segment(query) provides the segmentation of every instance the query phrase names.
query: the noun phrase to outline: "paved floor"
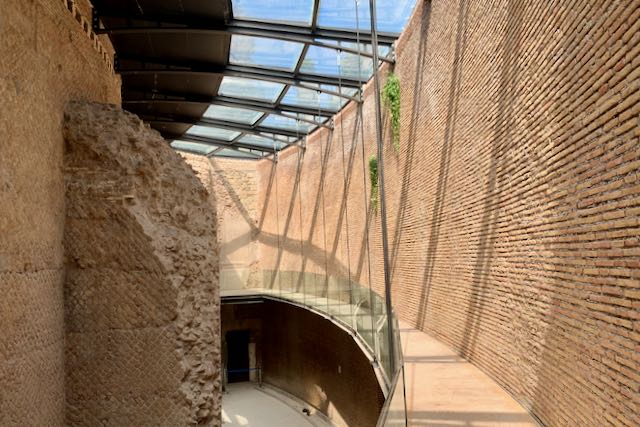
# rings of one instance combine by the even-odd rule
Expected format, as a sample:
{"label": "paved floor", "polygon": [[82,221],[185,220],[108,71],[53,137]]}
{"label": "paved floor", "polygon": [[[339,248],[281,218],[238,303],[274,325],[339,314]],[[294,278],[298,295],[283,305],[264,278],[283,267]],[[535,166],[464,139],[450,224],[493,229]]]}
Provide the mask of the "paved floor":
{"label": "paved floor", "polygon": [[519,404],[503,389],[479,369],[457,355],[448,347],[432,337],[405,324],[400,325],[405,364],[405,376],[407,396],[407,405],[410,426],[449,427],[511,427],[540,426],[523,407]]}
{"label": "paved floor", "polygon": [[309,427],[330,426],[325,420],[317,415],[308,416],[304,415],[298,402],[270,387],[259,388],[253,383],[241,383],[229,384],[222,400],[222,424],[226,427],[237,426],[248,427]]}

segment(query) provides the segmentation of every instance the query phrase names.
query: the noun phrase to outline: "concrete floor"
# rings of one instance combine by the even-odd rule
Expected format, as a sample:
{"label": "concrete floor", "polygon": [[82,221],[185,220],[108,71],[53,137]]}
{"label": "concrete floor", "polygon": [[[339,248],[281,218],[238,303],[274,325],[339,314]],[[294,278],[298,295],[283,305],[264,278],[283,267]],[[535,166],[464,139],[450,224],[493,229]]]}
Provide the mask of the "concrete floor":
{"label": "concrete floor", "polygon": [[304,405],[272,387],[258,388],[255,383],[243,382],[228,385],[222,399],[222,424],[226,427],[236,426],[241,427],[320,427],[331,426],[326,419],[313,411],[310,417],[301,413]]}
{"label": "concrete floor", "polygon": [[540,426],[526,410],[503,389],[484,373],[456,354],[448,347],[429,335],[401,323],[400,327],[405,361],[405,375],[409,421],[409,426],[450,427],[511,427]]}

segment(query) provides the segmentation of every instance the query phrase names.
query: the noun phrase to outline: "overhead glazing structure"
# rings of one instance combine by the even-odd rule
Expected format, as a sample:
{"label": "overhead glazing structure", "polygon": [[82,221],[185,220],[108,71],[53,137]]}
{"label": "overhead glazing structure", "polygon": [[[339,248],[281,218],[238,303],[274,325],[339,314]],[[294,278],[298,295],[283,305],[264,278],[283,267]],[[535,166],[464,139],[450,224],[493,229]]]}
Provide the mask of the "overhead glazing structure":
{"label": "overhead glazing structure", "polygon": [[[305,137],[319,127],[332,128],[331,117],[350,101],[360,102],[362,85],[371,77],[373,70],[373,53],[371,47],[370,14],[366,4],[357,11],[356,1],[327,0],[94,0],[93,26],[96,32],[109,34],[116,51],[116,68],[123,80],[123,107],[139,115],[167,138],[175,149],[202,155],[260,159],[291,145],[301,144]],[[379,60],[392,62],[392,46],[410,15],[415,0],[377,0]]]}

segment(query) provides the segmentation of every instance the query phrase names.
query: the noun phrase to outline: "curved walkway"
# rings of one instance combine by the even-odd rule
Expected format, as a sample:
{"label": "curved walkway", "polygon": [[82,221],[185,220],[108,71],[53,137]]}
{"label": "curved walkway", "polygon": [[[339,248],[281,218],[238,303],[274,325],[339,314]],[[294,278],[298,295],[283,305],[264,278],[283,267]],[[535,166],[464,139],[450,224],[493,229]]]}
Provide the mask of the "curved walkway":
{"label": "curved walkway", "polygon": [[449,427],[539,427],[539,425],[530,414],[491,378],[436,339],[401,322],[400,326],[405,365],[405,376],[407,407],[410,426]]}

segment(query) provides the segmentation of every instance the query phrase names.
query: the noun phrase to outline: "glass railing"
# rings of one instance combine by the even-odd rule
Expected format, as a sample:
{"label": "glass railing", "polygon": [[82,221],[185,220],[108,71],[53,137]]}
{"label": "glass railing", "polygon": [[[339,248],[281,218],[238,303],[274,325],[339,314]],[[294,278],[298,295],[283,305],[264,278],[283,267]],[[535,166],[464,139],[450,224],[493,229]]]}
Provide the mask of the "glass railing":
{"label": "glass railing", "polygon": [[[352,331],[364,349],[368,352],[382,377],[386,399],[378,426],[397,426],[406,425],[402,353],[397,319],[393,313],[390,332],[385,300],[370,288],[344,278],[306,272],[302,273],[293,271],[276,271],[265,270],[262,279],[263,287],[254,291],[301,305],[325,315]],[[395,345],[395,358],[392,364],[390,353],[390,335]]]}

